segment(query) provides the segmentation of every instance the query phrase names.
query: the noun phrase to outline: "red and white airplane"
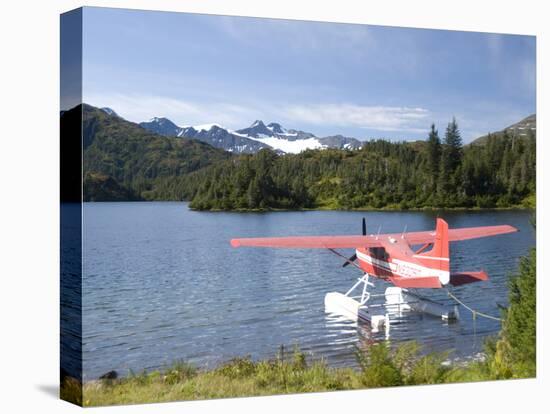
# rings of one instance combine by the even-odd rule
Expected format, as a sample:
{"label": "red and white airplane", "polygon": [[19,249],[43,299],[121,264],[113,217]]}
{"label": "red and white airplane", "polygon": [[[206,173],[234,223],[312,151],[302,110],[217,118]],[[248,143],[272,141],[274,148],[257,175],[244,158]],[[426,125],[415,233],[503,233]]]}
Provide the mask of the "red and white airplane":
{"label": "red and white airplane", "polygon": [[[518,231],[515,227],[508,225],[489,226],[449,229],[446,221],[438,217],[435,231],[428,231],[371,235],[366,234],[365,218],[363,221],[363,235],[283,237],[253,238],[239,238],[231,240],[231,246],[238,247],[309,248],[320,248],[332,250],[339,248],[355,248],[355,254],[347,260],[344,266],[357,260],[362,271],[370,275],[390,282],[394,285],[403,288],[440,288],[449,284],[455,286],[489,279],[484,271],[450,273],[450,255],[449,242],[460,241],[511,233]],[[421,247],[413,251],[415,245]]]}
{"label": "red and white airplane", "polygon": [[[450,312],[441,305],[408,291],[411,288],[441,288],[449,285],[456,286],[489,279],[485,271],[450,272],[450,242],[500,235],[518,231],[515,227],[508,225],[489,226],[449,229],[446,221],[438,217],[435,231],[408,232],[385,234],[367,235],[365,219],[363,219],[363,235],[246,238],[231,239],[232,247],[261,247],[306,249],[313,248],[327,249],[345,259],[344,266],[351,264],[359,268],[365,275],[345,294],[334,292],[328,293],[325,298],[325,305],[332,308],[335,304],[347,316],[369,320],[373,325],[385,324],[389,328],[389,315],[374,315],[366,304],[371,296],[367,289],[374,284],[368,280],[370,276],[389,282],[395,286],[386,289],[385,295],[374,295],[386,297],[386,305],[390,302],[400,304],[415,303],[411,308],[449,319],[457,318],[457,311]],[[355,252],[349,259],[334,249],[354,248]],[[360,298],[350,295],[361,284],[364,284]],[[391,299],[391,295],[397,295],[399,299]],[[415,250],[412,246],[421,246]]]}

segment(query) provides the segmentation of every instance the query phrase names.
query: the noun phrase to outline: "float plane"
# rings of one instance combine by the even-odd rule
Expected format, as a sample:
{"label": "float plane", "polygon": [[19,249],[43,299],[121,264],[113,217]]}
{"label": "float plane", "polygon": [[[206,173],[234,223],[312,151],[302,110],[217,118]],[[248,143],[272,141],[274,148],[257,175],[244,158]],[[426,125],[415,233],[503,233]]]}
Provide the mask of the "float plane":
{"label": "float plane", "polygon": [[[508,225],[488,226],[450,229],[445,219],[437,218],[435,231],[408,232],[384,234],[367,234],[366,222],[363,218],[361,235],[307,236],[251,238],[236,238],[229,241],[233,247],[257,247],[270,248],[327,249],[345,259],[343,266],[352,265],[360,269],[363,275],[347,293],[330,292],[325,297],[326,309],[354,319],[363,319],[371,322],[374,330],[384,324],[389,328],[389,314],[375,315],[366,303],[371,297],[369,290],[373,285],[370,278],[381,279],[395,286],[386,289],[385,295],[386,304],[425,312],[440,316],[444,319],[454,319],[459,317],[457,310],[450,311],[442,305],[414,293],[409,289],[436,289],[489,280],[486,271],[472,271],[450,272],[450,243],[478,238],[494,236],[511,233],[518,231],[515,227]],[[355,252],[349,259],[335,249],[355,248]],[[361,297],[350,296],[352,292],[363,284]]]}

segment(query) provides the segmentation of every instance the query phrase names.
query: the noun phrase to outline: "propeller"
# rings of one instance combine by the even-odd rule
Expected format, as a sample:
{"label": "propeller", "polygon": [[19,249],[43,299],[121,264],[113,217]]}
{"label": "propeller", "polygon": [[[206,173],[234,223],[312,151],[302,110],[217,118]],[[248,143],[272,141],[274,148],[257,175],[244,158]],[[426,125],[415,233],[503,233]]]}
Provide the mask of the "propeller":
{"label": "propeller", "polygon": [[[357,255],[354,253],[353,255],[349,257],[349,259],[341,266],[344,267],[345,267],[352,263],[357,259]],[[366,220],[363,216],[362,221],[362,235],[365,236],[367,235],[366,222]]]}

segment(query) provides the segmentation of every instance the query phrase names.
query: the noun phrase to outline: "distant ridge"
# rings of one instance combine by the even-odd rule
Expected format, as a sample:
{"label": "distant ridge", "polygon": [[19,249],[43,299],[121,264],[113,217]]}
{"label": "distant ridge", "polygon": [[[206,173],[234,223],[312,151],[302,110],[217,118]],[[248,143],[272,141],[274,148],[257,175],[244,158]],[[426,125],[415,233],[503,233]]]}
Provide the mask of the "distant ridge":
{"label": "distant ridge", "polygon": [[[500,131],[492,132],[491,131],[491,135],[502,136],[506,132],[511,135],[519,137],[526,137],[530,133],[536,134],[536,113],[528,116],[520,121],[509,126]],[[488,139],[488,135],[484,135],[476,139],[469,144],[471,145],[484,145]]]}

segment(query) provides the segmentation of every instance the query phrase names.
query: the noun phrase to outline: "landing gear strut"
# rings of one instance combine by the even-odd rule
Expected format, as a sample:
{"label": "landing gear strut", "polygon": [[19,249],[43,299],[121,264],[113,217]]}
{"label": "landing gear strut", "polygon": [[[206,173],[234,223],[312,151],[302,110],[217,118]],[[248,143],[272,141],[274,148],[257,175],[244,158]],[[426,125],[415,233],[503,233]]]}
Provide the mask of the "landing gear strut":
{"label": "landing gear strut", "polygon": [[345,296],[350,297],[350,295],[356,288],[362,284],[363,284],[363,288],[360,303],[361,305],[365,305],[366,303],[370,298],[370,292],[368,292],[368,287],[374,287],[374,283],[370,282],[369,279],[369,275],[370,274],[366,273],[360,278],[359,278],[357,282],[346,292]]}
{"label": "landing gear strut", "polygon": [[[385,327],[386,336],[389,336],[390,322],[388,313],[373,313],[377,308],[381,310],[381,306],[373,305],[366,305],[371,298],[385,295],[375,295],[370,293],[368,288],[373,288],[375,284],[370,281],[369,273],[365,273],[345,294],[334,292],[327,293],[325,297],[325,307],[327,311],[341,315],[353,320],[362,320],[370,323],[373,332],[379,332],[382,327]],[[361,287],[362,284],[361,296],[352,296],[353,292],[357,289]]]}

